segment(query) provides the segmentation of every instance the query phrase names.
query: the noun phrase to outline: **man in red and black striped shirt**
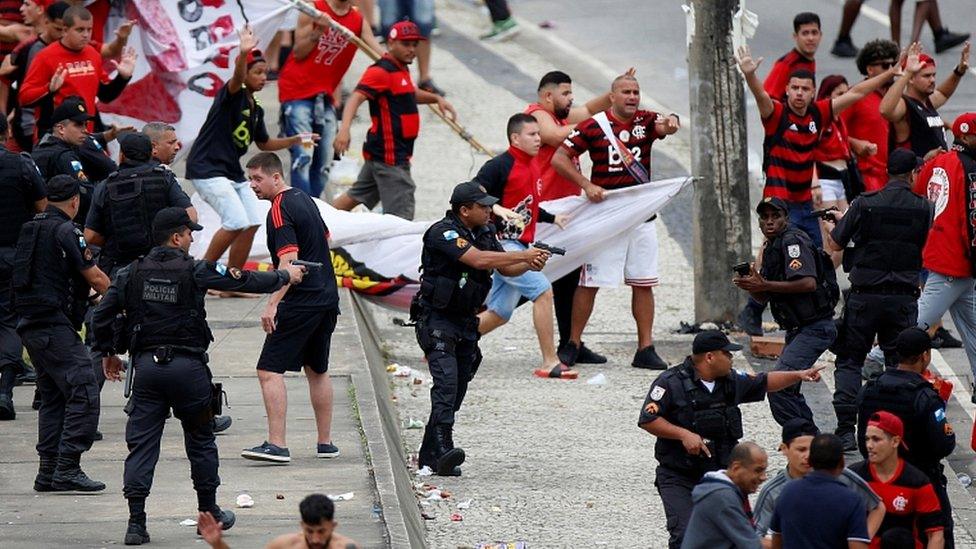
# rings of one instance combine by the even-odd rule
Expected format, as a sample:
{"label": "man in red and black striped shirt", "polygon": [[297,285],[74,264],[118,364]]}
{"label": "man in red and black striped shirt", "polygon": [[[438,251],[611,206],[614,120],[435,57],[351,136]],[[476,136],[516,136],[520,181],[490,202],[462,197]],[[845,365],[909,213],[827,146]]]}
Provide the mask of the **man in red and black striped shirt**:
{"label": "man in red and black striped shirt", "polygon": [[804,12],[796,15],[793,20],[795,47],[776,61],[764,81],[764,88],[771,97],[781,99],[786,98],[786,90],[790,75],[796,70],[806,70],[816,75],[816,63],[814,56],[819,46],[822,36],[819,17],[816,13]]}
{"label": "man in red and black striped shirt", "polygon": [[409,172],[414,142],[419,132],[420,120],[417,103],[435,103],[453,119],[457,117],[452,105],[440,96],[417,88],[413,85],[408,66],[415,59],[418,42],[426,39],[412,21],[400,21],[390,29],[387,41],[388,52],[366,70],[344,109],[341,127],[338,131],[333,145],[336,153],[342,154],[349,148],[351,124],[358,108],[365,101],[369,102],[371,125],[363,147],[364,165],[355,184],[344,194],[336,198],[333,204],[337,209],[349,211],[361,203],[372,209],[379,202],[383,203],[384,212],[410,220],[414,218],[415,202],[414,197],[415,185]]}

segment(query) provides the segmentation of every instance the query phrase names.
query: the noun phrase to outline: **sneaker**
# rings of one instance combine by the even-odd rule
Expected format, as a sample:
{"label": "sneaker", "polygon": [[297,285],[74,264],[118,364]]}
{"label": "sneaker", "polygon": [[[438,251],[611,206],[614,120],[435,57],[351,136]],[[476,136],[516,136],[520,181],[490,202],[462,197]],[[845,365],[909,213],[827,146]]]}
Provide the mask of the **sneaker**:
{"label": "sneaker", "polygon": [[846,38],[838,38],[835,42],[831,52],[834,56],[844,58],[855,58],[859,52],[859,48],[853,45],[852,40],[848,37]]}
{"label": "sneaker", "polygon": [[666,370],[668,365],[656,352],[654,344],[638,350],[635,354],[632,364],[633,367],[637,368],[655,370]]}
{"label": "sneaker", "polygon": [[501,21],[494,22],[490,31],[478,37],[482,40],[493,42],[502,41],[515,35],[519,32],[520,28],[514,18],[511,17]]}
{"label": "sneaker", "polygon": [[593,351],[586,346],[585,343],[581,342],[575,362],[578,364],[603,364],[607,362],[607,358],[604,356]]}
{"label": "sneaker", "polygon": [[262,445],[243,450],[240,455],[247,459],[280,463],[286,463],[291,462],[289,450],[270,443],[265,441]]}
{"label": "sneaker", "polygon": [[446,92],[439,88],[433,83],[432,79],[427,79],[419,83],[417,87],[422,90],[438,95],[442,97],[446,97]]}
{"label": "sneaker", "polygon": [[932,347],[937,349],[948,348],[958,348],[962,347],[962,342],[956,338],[946,329],[940,326],[936,331],[932,339]]}
{"label": "sneaker", "polygon": [[[218,507],[209,512],[217,522],[221,523],[221,529],[225,531],[228,530],[234,526],[236,522],[236,516],[232,511],[226,510],[222,510]],[[199,526],[196,531],[198,536],[200,535]]]}
{"label": "sneaker", "polygon": [[317,457],[330,459],[339,457],[341,451],[331,442],[326,443],[317,443]]}
{"label": "sneaker", "polygon": [[124,537],[124,545],[140,545],[150,542],[150,537],[146,528],[143,524],[129,522],[126,533]]}
{"label": "sneaker", "polygon": [[557,350],[557,355],[561,363],[571,367],[577,362],[580,352],[580,348],[576,346],[576,344],[571,341],[567,341],[559,346]]}
{"label": "sneaker", "polygon": [[739,328],[748,335],[753,336],[762,336],[764,332],[762,326],[762,314],[760,309],[758,312],[756,307],[747,304],[738,315],[736,321]]}
{"label": "sneaker", "polygon": [[940,53],[957,46],[967,41],[970,37],[970,33],[952,33],[947,28],[943,28],[935,37],[935,47],[936,53]]}
{"label": "sneaker", "polygon": [[232,417],[225,415],[216,416],[211,420],[211,424],[214,435],[215,434],[225,431],[231,426],[232,422]]}
{"label": "sneaker", "polygon": [[0,420],[12,420],[16,419],[16,413],[12,397],[8,395],[0,395]]}

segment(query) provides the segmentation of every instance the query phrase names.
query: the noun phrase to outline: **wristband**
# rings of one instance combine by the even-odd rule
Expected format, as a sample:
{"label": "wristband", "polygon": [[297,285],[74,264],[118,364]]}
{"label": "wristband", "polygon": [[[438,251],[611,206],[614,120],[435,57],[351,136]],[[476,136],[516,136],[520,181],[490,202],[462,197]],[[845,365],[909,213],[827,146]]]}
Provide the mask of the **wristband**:
{"label": "wristband", "polygon": [[964,70],[960,71],[958,64],[953,70],[953,72],[956,76],[961,77],[965,76],[966,71]]}

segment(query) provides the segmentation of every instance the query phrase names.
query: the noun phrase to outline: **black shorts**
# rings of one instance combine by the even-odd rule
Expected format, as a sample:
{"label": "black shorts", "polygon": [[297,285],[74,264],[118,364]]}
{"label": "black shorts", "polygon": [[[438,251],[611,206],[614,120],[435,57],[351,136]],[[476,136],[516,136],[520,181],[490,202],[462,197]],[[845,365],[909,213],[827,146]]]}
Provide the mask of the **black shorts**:
{"label": "black shorts", "polygon": [[280,307],[276,317],[276,330],[267,336],[256,369],[274,372],[282,374],[287,371],[301,371],[303,366],[308,366],[317,373],[325,373],[328,369],[331,342],[331,338],[337,322],[338,310],[334,309],[320,310],[297,310]]}

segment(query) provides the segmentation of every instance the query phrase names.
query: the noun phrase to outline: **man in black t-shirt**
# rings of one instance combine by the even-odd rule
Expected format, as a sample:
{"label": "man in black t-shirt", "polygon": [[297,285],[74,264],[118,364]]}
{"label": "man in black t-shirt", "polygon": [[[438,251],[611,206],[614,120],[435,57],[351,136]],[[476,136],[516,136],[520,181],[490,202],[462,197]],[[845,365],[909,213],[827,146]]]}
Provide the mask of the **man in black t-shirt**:
{"label": "man in black t-shirt", "polygon": [[332,398],[333,392],[331,380],[327,372],[331,339],[339,312],[337,287],[328,244],[328,230],[313,200],[303,191],[289,187],[284,180],[282,163],[275,153],[259,153],[247,163],[248,175],[253,190],[259,198],[273,202],[267,217],[267,239],[274,266],[288,265],[297,260],[321,264],[309,268],[301,284],[285,287],[271,295],[261,317],[262,325],[267,335],[257,366],[263,398],[268,413],[269,437],[263,444],[243,451],[241,455],[245,458],[280,463],[290,462],[290,455],[285,443],[286,398],[284,372],[304,370],[310,387],[310,395],[318,432],[317,457],[338,458],[339,450],[331,441]]}
{"label": "man in black t-shirt", "polygon": [[227,263],[229,267],[241,268],[248,257],[254,236],[261,222],[258,201],[245,178],[240,165],[240,158],[246,153],[251,142],[256,142],[261,150],[268,151],[280,150],[302,142],[299,135],[287,138],[270,138],[263,120],[264,112],[253,93],[262,90],[267,79],[267,63],[259,50],[255,49],[256,41],[249,25],[240,31],[240,51],[237,57],[233,76],[219,91],[187,159],[186,176],[203,199],[220,214],[221,226],[213,236],[203,259],[217,262],[230,247],[230,253]]}

